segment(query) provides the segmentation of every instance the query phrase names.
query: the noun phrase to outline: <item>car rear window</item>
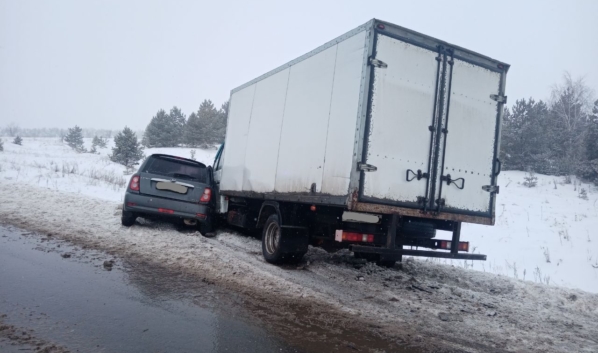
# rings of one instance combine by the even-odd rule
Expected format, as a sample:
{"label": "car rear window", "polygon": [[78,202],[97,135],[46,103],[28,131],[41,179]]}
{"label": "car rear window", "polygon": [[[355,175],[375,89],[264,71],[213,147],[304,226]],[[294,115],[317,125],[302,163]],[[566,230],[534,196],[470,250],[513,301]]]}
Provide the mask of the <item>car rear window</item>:
{"label": "car rear window", "polygon": [[145,172],[155,174],[196,181],[203,183],[208,183],[208,174],[207,169],[205,166],[169,157],[155,157],[154,155],[148,163]]}

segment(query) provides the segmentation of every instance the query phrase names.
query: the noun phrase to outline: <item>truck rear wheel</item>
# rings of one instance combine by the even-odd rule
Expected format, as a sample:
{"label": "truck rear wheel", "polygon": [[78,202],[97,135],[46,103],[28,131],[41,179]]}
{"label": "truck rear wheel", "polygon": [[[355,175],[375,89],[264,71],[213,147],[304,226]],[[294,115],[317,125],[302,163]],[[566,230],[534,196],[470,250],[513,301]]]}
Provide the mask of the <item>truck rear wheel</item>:
{"label": "truck rear wheel", "polygon": [[268,217],[265,223],[262,234],[262,252],[265,260],[270,263],[277,264],[288,262],[299,262],[305,253],[300,253],[289,251],[284,244],[288,243],[284,237],[284,233],[277,214],[273,214]]}

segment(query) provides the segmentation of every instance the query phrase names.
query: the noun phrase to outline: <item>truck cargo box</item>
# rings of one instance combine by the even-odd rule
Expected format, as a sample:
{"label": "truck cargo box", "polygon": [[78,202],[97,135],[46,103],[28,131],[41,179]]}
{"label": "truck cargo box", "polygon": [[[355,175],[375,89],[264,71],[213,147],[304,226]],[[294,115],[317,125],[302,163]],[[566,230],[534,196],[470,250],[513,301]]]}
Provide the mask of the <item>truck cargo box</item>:
{"label": "truck cargo box", "polygon": [[509,65],[462,48],[389,23],[374,19],[292,61],[231,91],[227,132],[222,161],[220,192],[224,195],[342,206],[349,210],[405,215],[486,224],[494,224],[495,196],[498,190],[496,177],[500,171],[499,150],[501,116],[506,99],[505,82]]}

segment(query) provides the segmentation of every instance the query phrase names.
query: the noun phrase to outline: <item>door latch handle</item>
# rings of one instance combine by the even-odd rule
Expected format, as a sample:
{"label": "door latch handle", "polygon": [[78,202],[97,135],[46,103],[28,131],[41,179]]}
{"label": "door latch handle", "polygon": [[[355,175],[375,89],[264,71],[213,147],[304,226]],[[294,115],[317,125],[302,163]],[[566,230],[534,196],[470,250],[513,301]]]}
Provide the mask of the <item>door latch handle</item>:
{"label": "door latch handle", "polygon": [[[446,181],[447,185],[449,185],[453,184],[459,189],[464,189],[464,184],[465,180],[464,178],[452,179],[450,174],[445,175],[447,176],[441,176],[441,181]],[[460,182],[461,184],[459,185],[458,183]]]}
{"label": "door latch handle", "polygon": [[409,168],[406,172],[406,181],[409,182],[417,178],[417,180],[422,180],[420,179],[425,178],[427,179],[429,175],[428,173],[424,173],[420,170],[417,171],[417,173],[410,169]]}

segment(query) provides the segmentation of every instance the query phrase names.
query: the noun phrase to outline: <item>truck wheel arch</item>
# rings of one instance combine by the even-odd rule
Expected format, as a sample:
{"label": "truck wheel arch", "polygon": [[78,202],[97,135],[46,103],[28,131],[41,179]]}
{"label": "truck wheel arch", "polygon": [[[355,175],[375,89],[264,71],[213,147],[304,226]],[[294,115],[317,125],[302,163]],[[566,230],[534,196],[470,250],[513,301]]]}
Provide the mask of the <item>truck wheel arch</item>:
{"label": "truck wheel arch", "polygon": [[280,224],[283,224],[282,214],[280,210],[280,206],[278,202],[272,201],[266,201],[262,203],[258,217],[258,220],[256,226],[257,229],[263,228],[264,225],[269,216],[273,214],[278,214]]}

